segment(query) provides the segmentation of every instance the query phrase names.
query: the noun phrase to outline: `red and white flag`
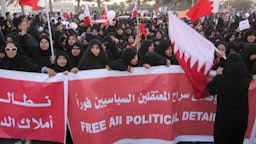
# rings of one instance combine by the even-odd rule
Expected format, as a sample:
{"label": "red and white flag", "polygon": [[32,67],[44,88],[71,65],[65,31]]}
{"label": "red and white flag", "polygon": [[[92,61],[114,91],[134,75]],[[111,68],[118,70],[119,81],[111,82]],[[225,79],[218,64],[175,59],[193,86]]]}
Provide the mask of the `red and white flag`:
{"label": "red and white flag", "polygon": [[186,15],[190,18],[191,18],[191,22],[193,23],[198,19],[204,16],[211,15],[209,14],[217,13],[219,10],[219,0],[199,0],[187,13]]}
{"label": "red and white flag", "polygon": [[107,5],[104,6],[103,15],[103,19],[107,19],[107,14],[108,10]]}
{"label": "red and white flag", "polygon": [[216,48],[213,44],[213,43],[208,40],[201,35],[199,33],[184,22],[178,18],[171,12],[169,12],[169,37],[171,40],[173,45],[173,50],[178,61],[182,68],[183,68],[195,91],[194,92],[196,98],[200,98],[204,92],[208,75],[210,71],[214,61],[214,53]]}
{"label": "red and white flag", "polygon": [[84,26],[86,26],[90,25],[90,13],[88,5],[88,3],[85,4],[84,15]]}
{"label": "red and white flag", "polygon": [[137,11],[137,6],[135,2],[134,7],[132,11],[132,15],[133,19],[135,16],[136,18],[138,14]]}
{"label": "red and white flag", "polygon": [[157,8],[156,8],[155,12],[158,13],[162,11],[162,9],[163,8],[159,7]]}
{"label": "red and white flag", "polygon": [[22,6],[29,6],[33,8],[35,10],[42,9],[40,8],[46,7],[47,3],[46,5],[46,0],[19,0],[19,5]]}

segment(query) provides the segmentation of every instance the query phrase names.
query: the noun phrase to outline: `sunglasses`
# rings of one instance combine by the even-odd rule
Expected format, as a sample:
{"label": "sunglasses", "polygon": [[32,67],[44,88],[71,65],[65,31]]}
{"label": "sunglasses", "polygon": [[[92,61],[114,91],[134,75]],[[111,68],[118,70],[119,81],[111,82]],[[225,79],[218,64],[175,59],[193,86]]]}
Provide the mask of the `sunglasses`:
{"label": "sunglasses", "polygon": [[16,47],[12,48],[10,48],[6,47],[5,50],[6,51],[11,51],[9,50],[13,51],[17,51],[17,48]]}

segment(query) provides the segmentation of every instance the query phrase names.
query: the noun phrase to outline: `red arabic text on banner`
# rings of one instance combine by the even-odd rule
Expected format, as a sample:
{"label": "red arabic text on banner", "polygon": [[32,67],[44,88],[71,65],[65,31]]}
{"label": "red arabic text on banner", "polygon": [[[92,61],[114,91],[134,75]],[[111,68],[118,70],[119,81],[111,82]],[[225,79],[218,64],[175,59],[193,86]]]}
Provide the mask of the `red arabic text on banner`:
{"label": "red arabic text on banner", "polygon": [[[132,77],[129,73],[119,72],[111,72],[111,77],[108,77],[109,73],[104,70],[88,71],[84,71],[70,78],[69,85],[69,120],[70,128],[73,138],[75,144],[97,144],[101,143],[110,144],[122,144],[127,143],[131,144],[142,143],[153,144],[160,143],[165,144],[172,143],[184,140],[188,141],[213,141],[213,128],[215,116],[216,102],[216,97],[208,94],[206,98],[198,99],[194,98],[193,89],[187,77],[179,66],[175,66],[168,68],[162,66],[152,67],[149,71],[142,68],[136,68]],[[253,128],[256,112],[255,105],[250,105],[250,110],[253,109],[249,119],[248,132],[245,139],[247,144],[249,144],[252,138],[251,136],[256,132]],[[250,92],[250,100],[255,101],[256,97]],[[212,77],[208,77],[208,81],[211,80]],[[252,91],[256,92],[255,86]],[[253,83],[256,87],[256,82]]]}
{"label": "red arabic text on banner", "polygon": [[217,13],[219,10],[219,0],[199,0],[188,12],[186,15],[191,18],[191,22],[193,23],[198,19],[204,16],[211,15],[209,14]]}
{"label": "red arabic text on banner", "polygon": [[22,6],[29,6],[33,8],[35,10],[42,9],[40,8],[46,7],[46,1],[44,0],[19,0],[19,5]]}
{"label": "red arabic text on banner", "polygon": [[[44,81],[40,81],[36,79],[41,79],[42,75],[35,74],[31,73],[27,74],[30,76],[25,76],[24,73],[11,71],[3,72],[0,69],[1,76],[10,76],[10,78],[4,78],[0,77],[0,83],[1,87],[0,96],[0,106],[2,110],[0,114],[0,138],[6,138],[29,139],[33,140],[50,141],[59,142],[63,143],[65,138],[66,118],[64,102],[64,85],[63,81],[47,82],[47,74]],[[28,80],[16,80],[14,75],[23,75],[22,77],[25,78],[27,77]],[[29,80],[29,77],[33,78],[33,80]]]}
{"label": "red arabic text on banner", "polygon": [[169,12],[169,37],[171,40],[173,44],[173,49],[176,57],[180,65],[181,65],[189,79],[193,87],[194,87],[195,93],[196,98],[200,98],[205,90],[206,82],[206,80],[213,64],[214,58],[215,47],[210,41],[205,38],[192,28],[184,22],[178,18],[171,12]]}

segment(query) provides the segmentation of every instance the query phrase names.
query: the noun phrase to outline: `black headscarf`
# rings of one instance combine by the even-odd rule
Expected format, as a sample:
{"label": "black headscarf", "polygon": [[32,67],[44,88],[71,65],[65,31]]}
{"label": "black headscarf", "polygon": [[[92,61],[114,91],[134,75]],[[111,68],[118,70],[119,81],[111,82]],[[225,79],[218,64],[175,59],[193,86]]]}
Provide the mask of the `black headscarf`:
{"label": "black headscarf", "polygon": [[235,53],[230,53],[232,54],[229,54],[226,60],[223,72],[224,75],[234,75],[238,77],[244,78],[245,77],[252,78],[252,76],[246,67],[242,60],[241,56],[239,54]]}
{"label": "black headscarf", "polygon": [[256,60],[250,60],[250,56],[253,54],[256,54],[256,44],[254,43],[248,43],[248,45],[247,43],[241,53],[242,59],[242,60],[245,64],[249,71],[253,74],[255,74],[255,72],[254,72]]}
{"label": "black headscarf", "polygon": [[72,54],[72,51],[71,49],[71,52],[68,54],[72,64],[74,67],[77,67],[78,63],[84,52],[84,48],[82,48],[82,46],[79,42],[75,42],[77,43],[74,43],[72,49],[73,49],[76,48],[80,48],[80,51],[79,55],[75,56]]}
{"label": "black headscarf", "polygon": [[69,45],[68,40],[70,37],[74,37],[77,43],[78,41],[76,35],[71,34],[67,36],[65,46],[65,51],[68,53],[70,53],[73,46],[71,45]]}
{"label": "black headscarf", "polygon": [[46,50],[42,50],[40,47],[40,43],[39,44],[39,55],[44,56],[50,56],[51,54],[50,41],[49,37],[46,35],[42,35],[39,40],[39,42],[41,42],[43,39],[47,40],[49,43],[49,48]]}
{"label": "black headscarf", "polygon": [[5,57],[9,60],[7,61],[15,62],[13,63],[17,62],[17,64],[20,60],[22,56],[22,49],[16,42],[12,41],[8,41],[7,40],[6,45],[9,43],[13,43],[16,47],[17,49],[17,53],[15,57],[11,58],[10,59],[6,53],[6,51],[4,51],[5,55]]}
{"label": "black headscarf", "polygon": [[[40,37],[40,41],[44,40],[44,39],[48,41],[49,42],[49,46],[48,49],[45,50],[41,49],[40,44],[40,42],[38,48],[34,50],[33,51],[32,58],[38,65],[42,66],[46,66],[50,68],[51,68],[55,65],[53,64],[52,63],[50,59],[52,55],[50,44],[50,40],[48,36],[47,35],[43,35]],[[54,50],[54,55],[57,55],[58,51],[56,49],[52,49]]]}
{"label": "black headscarf", "polygon": [[[88,47],[86,51],[83,55],[79,61],[78,66],[79,69],[81,70],[98,69],[105,68],[108,63],[109,62],[107,57],[103,49],[102,44],[99,40],[95,39],[91,40]],[[97,45],[100,49],[100,54],[96,57],[91,51],[91,49],[93,45]]]}
{"label": "black headscarf", "polygon": [[147,60],[145,56],[145,55],[148,51],[149,47],[151,46],[153,42],[150,40],[146,40],[142,41],[142,43],[138,53],[139,58],[142,63],[143,64],[147,62]]}
{"label": "black headscarf", "polygon": [[4,69],[20,71],[35,72],[39,72],[41,71],[41,67],[34,62],[33,60],[26,56],[22,54],[21,54],[19,45],[18,45],[13,41],[7,41],[6,45],[10,43],[13,43],[17,49],[17,53],[15,57],[11,58],[9,58],[5,51],[5,57],[1,59],[0,64],[0,69]]}
{"label": "black headscarf", "polygon": [[[70,71],[73,67],[73,66],[68,56],[65,52],[61,51],[57,54],[55,61],[55,66],[52,68],[57,72],[63,72],[67,70],[68,71]],[[62,67],[59,65],[58,65],[57,61],[60,56],[64,56],[67,60],[67,64],[63,67]]]}
{"label": "black headscarf", "polygon": [[171,56],[167,56],[165,52],[170,47],[172,46],[171,41],[168,39],[162,39],[159,44],[158,49],[157,47],[156,52],[170,60],[172,65],[178,65],[178,62],[173,52],[172,51],[172,55]]}
{"label": "black headscarf", "polygon": [[137,53],[135,49],[127,48],[122,52],[120,59],[121,57],[122,62],[128,65],[130,65],[130,61],[134,58]]}

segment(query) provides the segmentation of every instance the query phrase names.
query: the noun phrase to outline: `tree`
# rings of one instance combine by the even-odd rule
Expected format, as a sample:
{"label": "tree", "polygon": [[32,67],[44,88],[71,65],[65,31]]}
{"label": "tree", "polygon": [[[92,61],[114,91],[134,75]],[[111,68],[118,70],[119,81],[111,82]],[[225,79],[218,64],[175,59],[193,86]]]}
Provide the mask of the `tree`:
{"label": "tree", "polygon": [[233,7],[231,8],[233,8],[237,10],[244,10],[245,11],[252,5],[253,1],[249,0],[229,0],[225,3],[227,4],[229,1],[229,5]]}

